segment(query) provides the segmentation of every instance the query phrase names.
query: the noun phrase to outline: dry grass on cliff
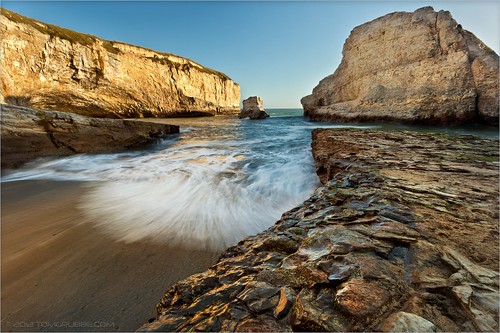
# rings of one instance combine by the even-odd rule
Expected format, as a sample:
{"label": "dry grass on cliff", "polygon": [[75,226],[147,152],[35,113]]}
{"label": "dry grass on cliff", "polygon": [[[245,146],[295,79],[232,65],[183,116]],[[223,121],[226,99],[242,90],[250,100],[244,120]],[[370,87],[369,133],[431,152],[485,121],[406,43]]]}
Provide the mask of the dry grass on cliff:
{"label": "dry grass on cliff", "polygon": [[72,43],[76,43],[88,46],[92,45],[102,40],[102,46],[109,52],[117,54],[121,51],[113,47],[113,43],[109,41],[103,40],[95,36],[89,34],[79,33],[72,30],[60,27],[55,25],[43,23],[8,10],[4,8],[1,8],[1,14],[14,22],[24,24],[29,26],[44,34],[46,34],[52,37],[56,37],[70,41]]}
{"label": "dry grass on cliff", "polygon": [[[77,43],[83,45],[90,46],[99,42],[108,52],[117,54],[121,51],[113,46],[113,41],[104,40],[95,36],[78,32],[51,24],[47,24],[21,15],[1,7],[1,14],[13,22],[24,24],[29,26],[44,34],[54,37],[56,37],[67,40],[72,43]],[[195,67],[189,64],[182,65],[182,70],[186,70],[190,68],[195,68],[199,71],[217,76],[224,80],[232,80],[226,74],[203,66],[189,59],[184,58],[195,64],[199,65],[199,67]],[[163,64],[167,64],[178,69],[180,65],[165,58],[154,57],[149,59]],[[165,57],[171,56],[182,57],[166,52],[160,52],[153,50],[149,50]],[[121,42],[119,43],[136,47],[137,46]]]}

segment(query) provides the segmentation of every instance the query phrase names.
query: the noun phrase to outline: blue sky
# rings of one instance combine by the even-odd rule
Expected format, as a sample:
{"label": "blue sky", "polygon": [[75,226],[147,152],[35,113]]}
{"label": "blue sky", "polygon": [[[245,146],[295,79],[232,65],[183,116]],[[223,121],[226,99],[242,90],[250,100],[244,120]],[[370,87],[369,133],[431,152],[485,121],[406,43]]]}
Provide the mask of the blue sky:
{"label": "blue sky", "polygon": [[1,6],[38,20],[108,39],[121,41],[161,51],[174,53],[191,59],[211,68],[224,72],[241,85],[242,99],[254,95],[262,96],[265,108],[300,107],[300,98],[310,93],[319,80],[332,73],[340,62],[343,43],[354,27],[391,12],[398,11],[411,11],[430,4],[436,10],[449,10],[457,21],[466,29],[472,32],[498,53],[500,40],[500,4],[497,0],[487,1],[277,1],[273,2],[253,1],[193,2],[145,1],[2,1]]}

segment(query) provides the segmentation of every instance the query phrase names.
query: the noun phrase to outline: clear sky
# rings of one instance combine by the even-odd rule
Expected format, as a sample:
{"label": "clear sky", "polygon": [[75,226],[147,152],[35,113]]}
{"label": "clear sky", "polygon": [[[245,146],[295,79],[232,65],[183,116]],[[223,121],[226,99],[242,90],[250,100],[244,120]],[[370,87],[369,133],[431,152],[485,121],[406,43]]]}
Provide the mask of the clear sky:
{"label": "clear sky", "polygon": [[265,108],[300,107],[300,98],[310,93],[320,80],[333,72],[340,62],[343,43],[354,27],[391,12],[398,11],[412,11],[418,8],[431,5],[436,10],[449,10],[457,21],[466,29],[472,32],[498,53],[500,40],[500,4],[498,0],[484,1],[273,1],[234,1],[208,2],[136,1],[2,1],[1,6],[38,20],[98,36],[105,39],[121,41],[190,58],[206,66],[223,72],[241,85],[242,99],[254,95],[262,96]]}

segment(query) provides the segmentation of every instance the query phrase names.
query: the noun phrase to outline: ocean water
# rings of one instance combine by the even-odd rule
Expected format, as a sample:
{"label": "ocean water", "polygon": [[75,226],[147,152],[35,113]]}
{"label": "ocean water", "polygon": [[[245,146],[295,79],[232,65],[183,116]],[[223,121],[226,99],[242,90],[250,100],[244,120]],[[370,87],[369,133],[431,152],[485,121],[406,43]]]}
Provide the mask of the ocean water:
{"label": "ocean water", "polygon": [[303,120],[302,110],[268,110],[272,117],[263,121],[240,120],[234,117],[224,116],[183,119],[152,120],[181,125],[181,134],[158,142],[145,150],[114,154],[83,155],[35,161],[3,177],[2,182],[35,179],[84,181],[88,186],[87,194],[80,198],[79,207],[87,221],[119,241],[130,242],[145,240],[170,243],[187,247],[198,248],[223,249],[247,236],[265,230],[278,220],[281,214],[304,201],[319,184],[310,150],[311,130],[319,125]]}
{"label": "ocean water", "polygon": [[36,179],[83,181],[89,186],[85,195],[80,198],[78,207],[85,216],[87,221],[118,241],[131,242],[146,240],[190,248],[223,249],[249,235],[255,234],[268,228],[286,211],[298,205],[310,196],[319,183],[311,153],[311,130],[318,127],[329,128],[355,127],[384,128],[380,125],[346,125],[330,123],[312,123],[303,118],[301,109],[267,109],[272,118],[255,121],[226,116],[180,119],[151,120],[181,125],[181,133],[158,142],[145,150],[115,154],[83,155],[34,161],[2,177],[2,182]]}

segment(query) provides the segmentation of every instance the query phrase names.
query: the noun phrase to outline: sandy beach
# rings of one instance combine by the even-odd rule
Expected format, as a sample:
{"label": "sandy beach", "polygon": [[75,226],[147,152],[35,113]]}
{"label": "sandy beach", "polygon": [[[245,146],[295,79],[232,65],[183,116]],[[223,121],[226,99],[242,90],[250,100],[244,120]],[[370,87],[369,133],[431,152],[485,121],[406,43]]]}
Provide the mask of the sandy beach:
{"label": "sandy beach", "polygon": [[178,280],[206,269],[216,261],[218,253],[182,249],[145,242],[125,243],[117,242],[102,234],[89,223],[84,223],[84,217],[77,207],[79,198],[87,189],[80,182],[22,181],[2,184],[1,226],[2,277],[2,331],[134,331],[155,315],[155,307],[165,290]]}

